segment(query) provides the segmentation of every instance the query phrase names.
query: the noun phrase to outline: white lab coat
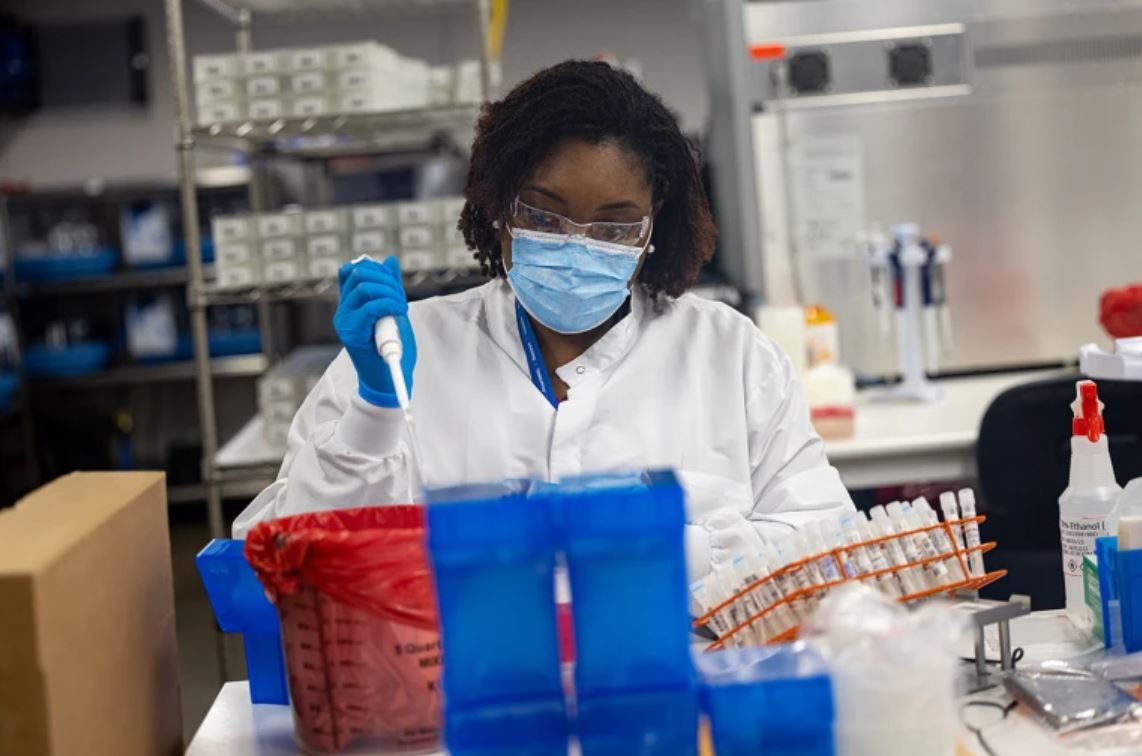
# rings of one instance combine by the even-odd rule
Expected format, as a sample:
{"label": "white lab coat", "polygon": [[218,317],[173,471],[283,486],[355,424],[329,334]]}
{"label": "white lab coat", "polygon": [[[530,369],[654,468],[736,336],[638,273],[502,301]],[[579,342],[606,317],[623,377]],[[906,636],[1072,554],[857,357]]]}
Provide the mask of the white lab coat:
{"label": "white lab coat", "polygon": [[[412,404],[427,487],[525,477],[549,480],[596,471],[668,468],[678,471],[688,496],[687,556],[691,577],[698,578],[742,553],[756,553],[761,538],[786,533],[807,521],[854,507],[834,468],[827,463],[822,442],[812,428],[801,387],[787,356],[746,318],[726,306],[689,295],[663,302],[660,312],[638,286],[628,314],[577,359],[555,371],[569,387],[568,398],[555,410],[531,381],[518,329],[513,295],[505,280],[495,280],[460,294],[411,303],[410,317],[418,345]],[[356,372],[346,352],[340,353],[300,408],[289,432],[287,453],[278,478],[250,504],[233,525],[238,538],[259,520],[306,511],[406,501],[414,465],[400,411],[373,407],[359,398]]]}

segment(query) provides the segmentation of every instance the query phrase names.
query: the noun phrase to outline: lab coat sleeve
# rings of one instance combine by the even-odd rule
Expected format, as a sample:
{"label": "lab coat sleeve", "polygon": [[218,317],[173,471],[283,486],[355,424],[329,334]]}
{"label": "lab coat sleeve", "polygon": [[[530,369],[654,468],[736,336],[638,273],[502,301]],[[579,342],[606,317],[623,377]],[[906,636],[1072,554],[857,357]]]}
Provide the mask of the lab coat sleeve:
{"label": "lab coat sleeve", "polygon": [[232,530],[235,538],[244,538],[249,529],[260,521],[315,510],[345,508],[407,501],[409,497],[412,456],[408,449],[402,415],[399,410],[375,407],[358,396],[356,373],[346,353],[342,351],[307,397],[293,419],[288,435],[286,455],[276,481],[258,495],[235,521]]}
{"label": "lab coat sleeve", "polygon": [[814,520],[856,510],[836,470],[827,460],[823,442],[812,426],[808,407],[801,384],[787,355],[768,339],[759,334],[758,351],[761,380],[747,382],[752,392],[747,395],[747,417],[752,486],[754,498],[753,508],[746,517],[758,534],[767,539],[778,538]]}

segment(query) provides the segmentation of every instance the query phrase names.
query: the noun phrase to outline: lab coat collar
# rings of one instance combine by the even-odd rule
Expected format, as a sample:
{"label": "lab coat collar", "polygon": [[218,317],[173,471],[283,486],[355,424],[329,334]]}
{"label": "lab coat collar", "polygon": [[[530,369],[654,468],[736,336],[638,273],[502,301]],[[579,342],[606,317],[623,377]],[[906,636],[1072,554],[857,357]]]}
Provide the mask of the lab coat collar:
{"label": "lab coat collar", "polygon": [[[641,286],[635,285],[630,300],[630,312],[577,359],[556,369],[556,374],[569,386],[609,370],[627,354],[637,340],[647,314],[654,311],[649,297]],[[514,294],[505,279],[495,279],[485,286],[485,308],[490,338],[526,373],[528,368],[516,320]]]}

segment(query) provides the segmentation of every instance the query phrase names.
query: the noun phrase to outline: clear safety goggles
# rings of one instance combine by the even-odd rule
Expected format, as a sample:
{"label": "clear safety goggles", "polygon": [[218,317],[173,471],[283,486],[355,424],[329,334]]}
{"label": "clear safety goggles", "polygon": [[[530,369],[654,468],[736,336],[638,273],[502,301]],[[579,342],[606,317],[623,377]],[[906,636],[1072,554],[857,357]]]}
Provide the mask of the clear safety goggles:
{"label": "clear safety goggles", "polygon": [[644,216],[640,221],[631,223],[605,222],[577,223],[559,214],[530,206],[516,196],[511,206],[508,224],[508,232],[523,230],[566,237],[579,236],[606,244],[637,248],[641,251],[648,243],[651,233],[651,216]]}

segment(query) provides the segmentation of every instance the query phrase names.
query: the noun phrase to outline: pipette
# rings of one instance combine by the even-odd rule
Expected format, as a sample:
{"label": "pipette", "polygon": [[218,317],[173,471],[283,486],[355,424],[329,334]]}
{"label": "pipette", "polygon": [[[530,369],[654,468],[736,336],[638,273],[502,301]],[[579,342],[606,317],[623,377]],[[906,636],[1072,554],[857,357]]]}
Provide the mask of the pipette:
{"label": "pipette", "polygon": [[[398,404],[403,416],[417,473],[423,486],[423,469],[419,446],[413,423],[410,396],[401,363],[403,355],[403,346],[397,321],[393,315],[379,318],[374,328],[374,340],[378,353],[390,372]],[[408,494],[410,503],[415,500],[411,476],[409,476]],[[372,258],[364,253],[351,262],[355,265]]]}

